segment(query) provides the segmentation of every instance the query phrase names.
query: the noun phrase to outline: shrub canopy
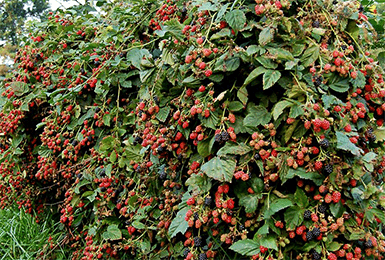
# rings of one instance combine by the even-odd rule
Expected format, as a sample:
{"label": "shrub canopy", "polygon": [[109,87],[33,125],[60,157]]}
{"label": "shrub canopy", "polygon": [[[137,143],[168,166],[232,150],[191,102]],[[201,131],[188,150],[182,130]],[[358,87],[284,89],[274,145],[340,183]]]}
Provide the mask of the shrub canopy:
{"label": "shrub canopy", "polygon": [[[30,212],[41,212],[48,207],[58,212],[73,259],[115,258],[120,259],[237,259],[248,256],[254,259],[384,259],[385,194],[383,190],[384,144],[384,99],[383,60],[370,52],[371,44],[376,42],[377,33],[367,19],[376,15],[364,9],[358,1],[247,1],[146,1],[114,2],[97,1],[103,12],[79,7],[51,14],[48,20],[31,27],[30,38],[16,56],[17,70],[2,83],[0,135],[1,149],[0,181],[1,207],[16,202]],[[41,255],[51,254],[47,249]]]}

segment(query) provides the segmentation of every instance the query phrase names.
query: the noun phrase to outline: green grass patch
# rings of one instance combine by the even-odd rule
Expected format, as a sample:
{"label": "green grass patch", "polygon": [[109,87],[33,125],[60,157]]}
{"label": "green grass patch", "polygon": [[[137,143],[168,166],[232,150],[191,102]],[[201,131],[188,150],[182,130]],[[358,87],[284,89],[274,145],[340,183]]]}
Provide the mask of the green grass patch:
{"label": "green grass patch", "polygon": [[[54,221],[52,214],[46,214],[45,218],[36,223],[36,219],[31,215],[16,207],[13,207],[8,209],[0,210],[0,260],[27,259],[69,259],[68,254],[58,245],[62,244],[64,238],[63,235],[65,233],[60,230],[60,222]],[[51,235],[52,241],[52,249],[48,240]],[[44,253],[40,255],[42,251]]]}

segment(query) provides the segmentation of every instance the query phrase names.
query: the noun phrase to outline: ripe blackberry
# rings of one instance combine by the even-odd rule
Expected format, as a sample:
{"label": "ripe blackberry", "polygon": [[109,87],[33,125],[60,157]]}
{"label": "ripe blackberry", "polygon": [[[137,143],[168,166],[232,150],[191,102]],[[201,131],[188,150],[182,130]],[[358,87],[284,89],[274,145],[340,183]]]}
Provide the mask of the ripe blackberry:
{"label": "ripe blackberry", "polygon": [[324,138],[326,139],[322,139],[319,143],[320,146],[325,149],[329,147],[330,143],[328,139]]}
{"label": "ripe blackberry", "polygon": [[207,260],[207,255],[204,253],[200,253],[198,257],[198,260]]}
{"label": "ripe blackberry", "polygon": [[322,204],[318,206],[318,210],[320,213],[325,214],[327,209],[327,206],[324,204]]}
{"label": "ripe blackberry", "polygon": [[213,199],[209,196],[207,196],[206,198],[205,196],[205,201],[204,202],[205,206],[211,206],[212,200]]}
{"label": "ripe blackberry", "polygon": [[315,77],[314,81],[314,85],[317,87],[321,85],[323,81],[323,77],[321,76],[317,77]]}
{"label": "ripe blackberry", "polygon": [[373,247],[373,243],[371,239],[368,239],[365,243],[365,247],[369,248]]}
{"label": "ripe blackberry", "polygon": [[196,211],[193,216],[195,221],[199,219],[199,215]]}
{"label": "ripe blackberry", "polygon": [[157,148],[157,152],[160,153],[164,152],[164,147],[160,146]]}
{"label": "ripe blackberry", "polygon": [[222,131],[224,132],[221,132],[221,139],[225,142],[227,142],[229,140],[230,136],[226,131]]}
{"label": "ripe blackberry", "polygon": [[306,210],[304,213],[304,219],[311,219],[311,211],[310,210]]}
{"label": "ripe blackberry", "polygon": [[239,231],[243,231],[245,229],[244,225],[240,224],[239,225],[239,229],[238,227]]}
{"label": "ripe blackberry", "polygon": [[159,105],[160,101],[159,102],[159,97],[158,96],[154,96],[153,99],[156,104]]}
{"label": "ripe blackberry", "polygon": [[159,179],[164,180],[166,177],[166,173],[163,168],[159,173]]}
{"label": "ripe blackberry", "polygon": [[316,251],[314,250],[312,253],[313,259],[316,260],[320,260],[321,259],[321,255]]}
{"label": "ripe blackberry", "polygon": [[215,142],[220,143],[222,142],[222,138],[221,134],[216,134],[214,138],[215,140]]}
{"label": "ripe blackberry", "polygon": [[309,241],[313,240],[314,238],[314,234],[313,233],[309,231],[309,232],[306,233],[306,240]]}
{"label": "ripe blackberry", "polygon": [[313,25],[314,28],[319,28],[320,24],[318,20],[314,21],[312,25]]}
{"label": "ripe blackberry", "polygon": [[332,164],[328,164],[326,165],[325,165],[324,169],[324,173],[329,175],[330,174],[333,172],[333,168]]}
{"label": "ripe blackberry", "polygon": [[370,142],[372,142],[376,141],[376,135],[372,133],[370,134],[368,134],[368,138]]}
{"label": "ripe blackberry", "polygon": [[189,248],[185,248],[184,253],[183,251],[183,256],[185,259],[190,251],[190,249]]}
{"label": "ripe blackberry", "polygon": [[255,161],[256,160],[259,160],[260,158],[259,152],[258,154],[257,152],[254,156]]}
{"label": "ripe blackberry", "polygon": [[311,232],[313,233],[314,237],[317,237],[321,234],[320,229],[315,227],[316,228],[313,228]]}
{"label": "ripe blackberry", "polygon": [[142,143],[143,139],[141,137],[137,136],[136,136],[133,142],[133,146],[134,145],[141,143]]}
{"label": "ripe blackberry", "polygon": [[201,247],[202,245],[202,238],[200,237],[194,237],[194,246],[197,247]]}

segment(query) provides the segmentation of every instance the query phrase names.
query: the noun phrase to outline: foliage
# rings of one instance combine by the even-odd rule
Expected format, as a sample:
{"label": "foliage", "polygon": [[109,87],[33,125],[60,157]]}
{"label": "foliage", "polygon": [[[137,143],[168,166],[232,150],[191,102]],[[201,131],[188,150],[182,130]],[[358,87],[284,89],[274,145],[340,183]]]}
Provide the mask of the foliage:
{"label": "foliage", "polygon": [[359,2],[355,1],[196,1],[167,1],[163,3],[149,0],[115,4],[98,1],[96,5],[103,8],[104,14],[95,14],[90,7],[59,11],[30,29],[32,36],[15,58],[18,68],[3,84],[1,100],[1,154],[0,205],[4,207],[15,201],[29,212],[41,212],[47,207],[58,210],[74,259],[114,258],[123,259],[237,259],[248,256],[254,259],[338,259],[382,259],[385,251],[383,173],[384,165],[384,102],[385,92],[382,67],[376,62],[381,58],[369,51],[376,39],[376,34]]}
{"label": "foliage", "polygon": [[[41,221],[41,223],[31,216],[31,215],[16,207],[12,207],[8,209],[0,210],[0,252],[2,259],[37,259],[42,255],[53,257],[56,259],[67,259],[68,257],[64,251],[59,246],[62,242],[63,235],[59,228],[59,223],[55,222],[52,214],[48,213]],[[54,250],[56,254],[51,254]]]}
{"label": "foliage", "polygon": [[49,6],[48,0],[5,0],[0,3],[0,41],[6,41],[15,45],[19,44],[18,37],[27,18],[37,18],[46,17],[46,13],[44,12]]}

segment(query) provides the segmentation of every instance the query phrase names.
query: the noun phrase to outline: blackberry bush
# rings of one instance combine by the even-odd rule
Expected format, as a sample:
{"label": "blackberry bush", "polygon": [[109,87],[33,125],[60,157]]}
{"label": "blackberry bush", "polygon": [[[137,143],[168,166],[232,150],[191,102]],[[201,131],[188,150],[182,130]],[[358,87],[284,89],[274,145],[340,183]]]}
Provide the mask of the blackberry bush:
{"label": "blackberry bush", "polygon": [[[385,194],[383,185],[385,160],[384,147],[384,53],[378,48],[383,41],[383,19],[368,3],[355,0],[343,1],[288,0],[226,1],[145,0],[113,2],[95,1],[102,11],[96,15],[89,6],[78,6],[66,11],[60,10],[41,23],[31,22],[28,35],[17,53],[14,70],[1,84],[0,109],[0,207],[16,203],[30,213],[42,214],[48,208],[55,212],[72,259],[338,259],[384,259],[385,250],[384,221]],[[50,245],[41,249],[42,258],[55,258]]]}

